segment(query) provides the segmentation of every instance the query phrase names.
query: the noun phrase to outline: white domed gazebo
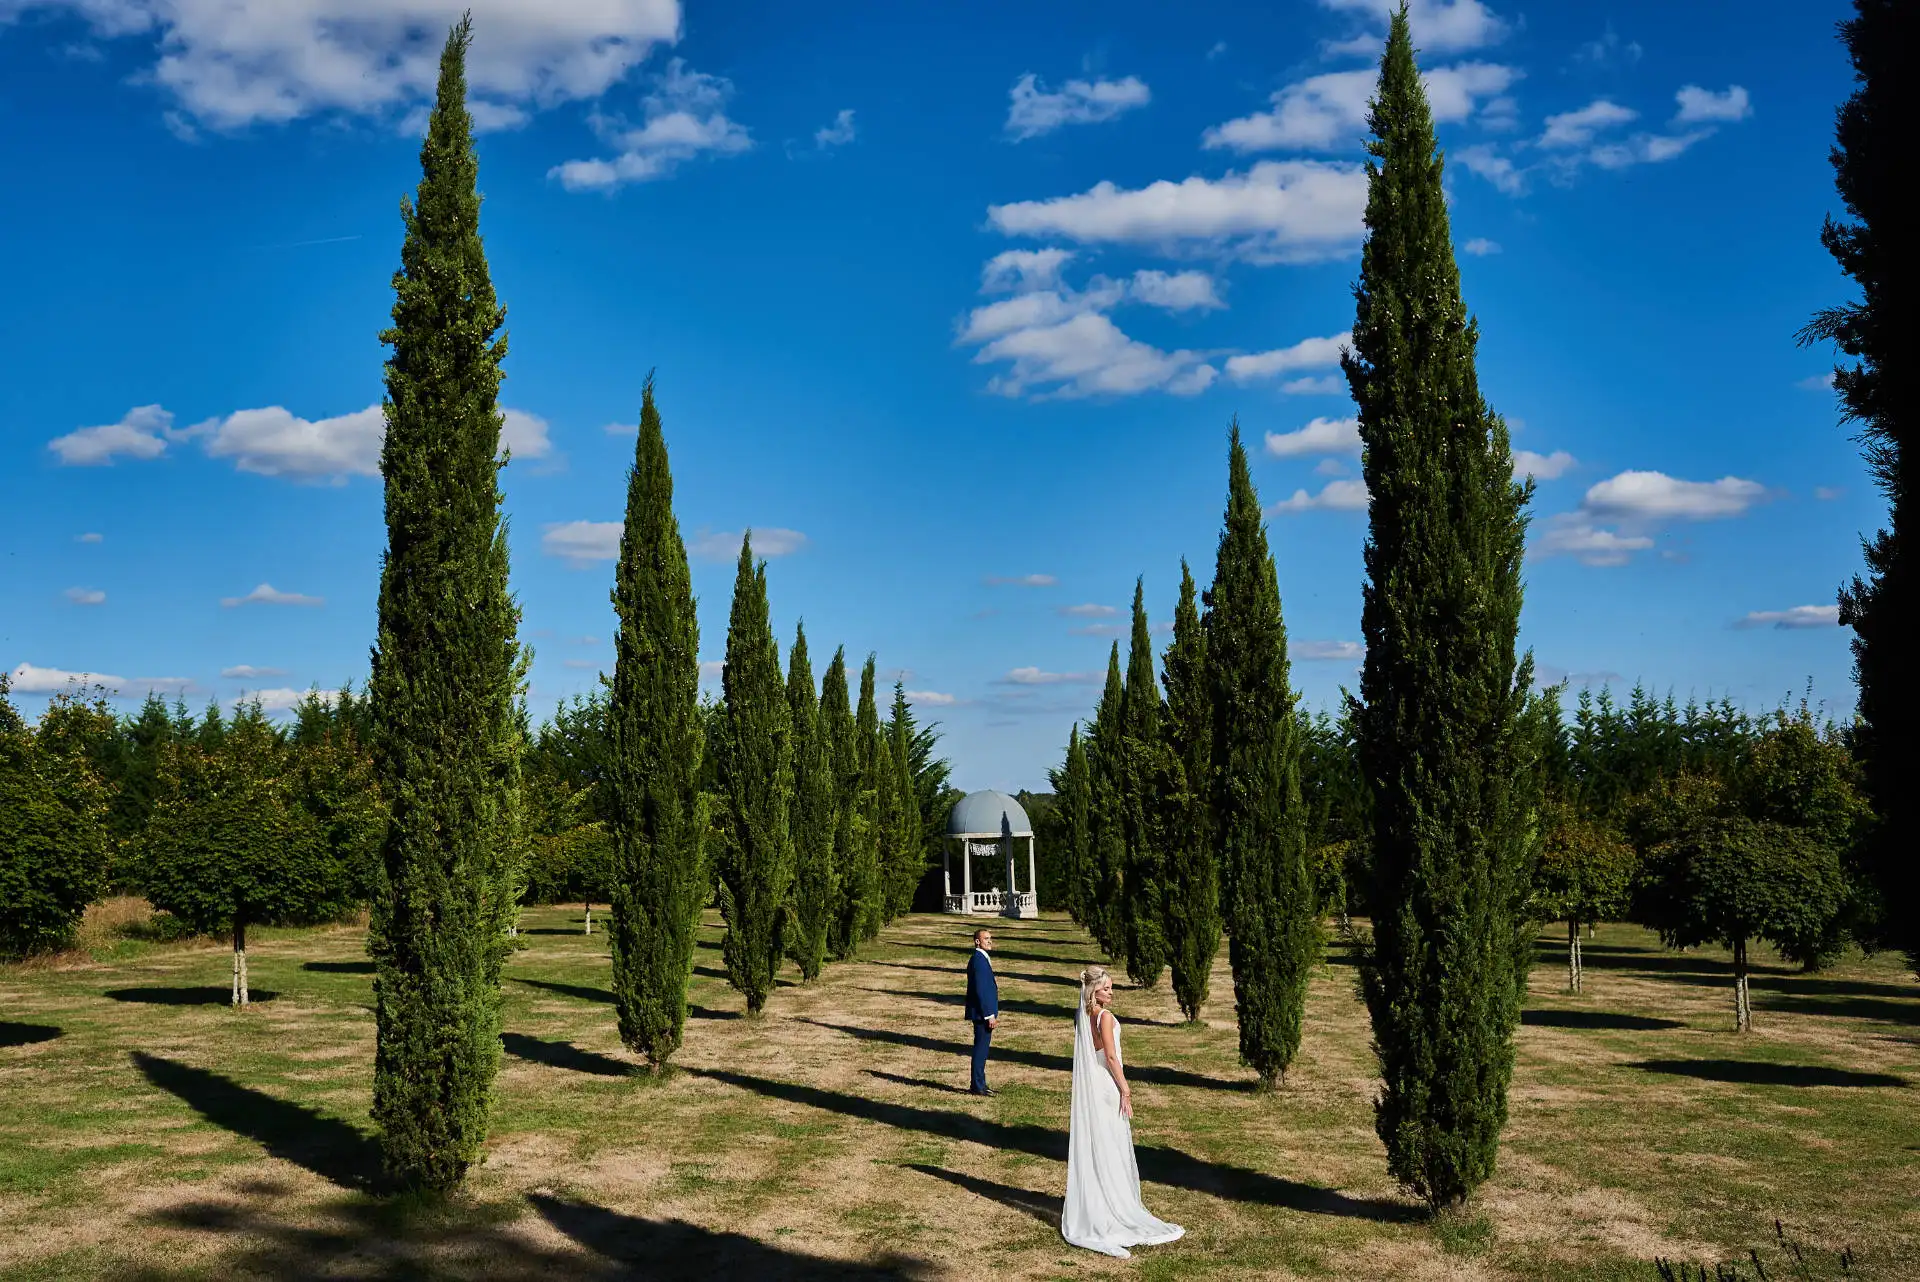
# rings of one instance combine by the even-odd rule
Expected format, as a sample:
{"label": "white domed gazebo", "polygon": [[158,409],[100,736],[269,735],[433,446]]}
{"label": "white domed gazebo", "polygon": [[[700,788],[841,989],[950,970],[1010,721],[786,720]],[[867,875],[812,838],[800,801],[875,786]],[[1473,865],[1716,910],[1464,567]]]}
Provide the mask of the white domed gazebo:
{"label": "white domed gazebo", "polygon": [[[967,795],[955,804],[949,818],[946,841],[943,845],[943,880],[945,912],[957,914],[1038,918],[1034,833],[1029,818],[1017,799],[996,790],[981,790]],[[1004,870],[1004,889],[974,890],[972,871],[975,857],[992,857]],[[1029,888],[1021,892],[1017,886],[1016,841],[1024,839]],[[962,868],[961,891],[955,894],[950,860],[957,843]]]}

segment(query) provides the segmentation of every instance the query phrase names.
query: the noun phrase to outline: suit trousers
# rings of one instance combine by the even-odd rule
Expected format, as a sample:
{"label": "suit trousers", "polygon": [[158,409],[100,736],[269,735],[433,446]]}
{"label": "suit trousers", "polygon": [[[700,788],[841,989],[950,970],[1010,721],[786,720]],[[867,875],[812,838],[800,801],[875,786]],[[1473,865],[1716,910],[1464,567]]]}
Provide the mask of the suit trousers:
{"label": "suit trousers", "polygon": [[993,1028],[987,1020],[973,1020],[974,1037],[971,1061],[971,1089],[975,1091],[987,1090],[986,1067]]}

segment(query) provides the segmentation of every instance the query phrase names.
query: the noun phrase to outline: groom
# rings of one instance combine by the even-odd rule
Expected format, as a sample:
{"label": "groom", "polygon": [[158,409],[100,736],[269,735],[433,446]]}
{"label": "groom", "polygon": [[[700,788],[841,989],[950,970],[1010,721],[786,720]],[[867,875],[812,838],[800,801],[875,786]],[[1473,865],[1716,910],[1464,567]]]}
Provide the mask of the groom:
{"label": "groom", "polygon": [[974,1035],[971,1062],[971,1093],[980,1097],[996,1094],[986,1084],[985,1070],[992,1033],[998,1018],[997,983],[989,957],[993,942],[991,931],[981,928],[974,933],[974,950],[967,965],[967,984],[964,1008],[965,1017],[973,1023]]}

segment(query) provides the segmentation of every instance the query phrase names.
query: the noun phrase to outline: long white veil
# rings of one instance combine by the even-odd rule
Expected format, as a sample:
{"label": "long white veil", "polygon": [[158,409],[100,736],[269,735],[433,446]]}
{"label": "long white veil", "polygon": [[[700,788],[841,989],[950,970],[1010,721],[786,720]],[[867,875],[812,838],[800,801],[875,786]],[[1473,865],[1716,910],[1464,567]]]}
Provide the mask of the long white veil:
{"label": "long white veil", "polygon": [[1061,1233],[1069,1244],[1128,1259],[1130,1246],[1169,1242],[1182,1235],[1181,1227],[1154,1218],[1142,1204],[1130,1123],[1119,1111],[1119,1093],[1093,1039],[1087,985],[1083,982],[1076,1014],[1070,1111],[1067,1186],[1061,1217]]}

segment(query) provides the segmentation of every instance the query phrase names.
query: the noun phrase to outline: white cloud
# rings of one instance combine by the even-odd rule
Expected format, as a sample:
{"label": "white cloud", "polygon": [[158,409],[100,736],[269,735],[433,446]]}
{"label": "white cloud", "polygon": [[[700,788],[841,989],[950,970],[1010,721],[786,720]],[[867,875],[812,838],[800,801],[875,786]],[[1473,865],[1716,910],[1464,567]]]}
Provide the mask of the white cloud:
{"label": "white cloud", "polygon": [[[243,693],[228,701],[235,707],[258,702],[263,712],[271,713],[291,711],[307,699],[310,691],[282,687],[256,690]],[[337,696],[332,692],[320,692],[319,696],[323,703],[331,704]]]}
{"label": "white cloud", "polygon": [[1314,468],[1315,474],[1332,477],[1344,476],[1349,470],[1349,465],[1344,461],[1336,457],[1329,457],[1321,460]]}
{"label": "white cloud", "polygon": [[1116,616],[1119,612],[1116,608],[1108,605],[1093,603],[1060,606],[1057,613],[1070,617],[1103,618]]}
{"label": "white cloud", "polygon": [[950,693],[920,690],[906,690],[905,695],[911,703],[934,707],[955,706],[959,701],[956,696]]}
{"label": "white cloud", "polygon": [[1011,669],[999,683],[1026,686],[1092,683],[1102,679],[1098,674],[1087,672],[1060,673],[1045,671],[1037,667],[1029,666]]}
{"label": "white cloud", "polygon": [[1496,100],[1525,75],[1519,68],[1502,64],[1470,61],[1425,71],[1422,77],[1434,120],[1440,123],[1464,121],[1470,118],[1484,100]]}
{"label": "white cloud", "polygon": [[719,680],[724,674],[725,660],[704,660],[699,663],[700,680]]}
{"label": "white cloud", "polygon": [[227,679],[250,680],[275,677],[283,677],[287,675],[286,670],[275,667],[259,666],[243,664],[222,668],[220,675]]}
{"label": "white cloud", "polygon": [[1306,489],[1298,489],[1292,496],[1275,504],[1267,510],[1270,515],[1288,514],[1316,510],[1356,511],[1367,509],[1369,494],[1363,481],[1348,479],[1329,481],[1318,494],[1310,494]]}
{"label": "white cloud", "polygon": [[1572,556],[1588,566],[1614,566],[1626,564],[1635,552],[1652,548],[1654,540],[1645,534],[1624,534],[1595,526],[1588,516],[1577,511],[1549,517],[1541,527],[1541,534],[1529,550],[1536,556],[1545,557],[1560,555]]}
{"label": "white cloud", "polygon": [[1067,398],[1133,394],[1156,389],[1175,395],[1194,395],[1208,388],[1218,372],[1196,352],[1185,350],[1167,352],[1128,337],[1102,312],[1083,312],[1058,323],[1014,330],[987,343],[974,357],[975,363],[1009,362],[1012,369],[991,379],[988,390],[1013,397],[1037,390],[1042,396]]}
{"label": "white cloud", "polygon": [[303,481],[329,480],[339,484],[350,475],[377,476],[385,426],[383,408],[377,404],[349,414],[313,421],[306,420],[279,406],[244,410],[188,428],[186,432],[202,437],[203,450],[211,457],[233,459],[239,471]]}
{"label": "white cloud", "polygon": [[1596,66],[1609,66],[1621,63],[1630,64],[1638,62],[1645,53],[1638,42],[1624,42],[1609,24],[1598,39],[1584,43],[1575,53],[1575,59]]}
{"label": "white cloud", "polygon": [[1659,163],[1674,159],[1711,134],[1711,129],[1699,129],[1687,133],[1674,135],[1638,133],[1625,140],[1593,147],[1586,158],[1603,169],[1619,169],[1638,164]]}
{"label": "white cloud", "polygon": [[1637,119],[1639,113],[1602,97],[1579,109],[1548,116],[1545,129],[1537,141],[1537,145],[1544,148],[1575,148],[1588,146],[1599,132]]}
{"label": "white cloud", "polygon": [[1485,238],[1474,238],[1465,242],[1462,247],[1464,252],[1473,256],[1487,256],[1502,253],[1502,248],[1498,242]]}
{"label": "white cloud", "polygon": [[575,568],[582,568],[594,561],[617,559],[623,528],[622,522],[597,522],[578,520],[551,524],[544,527],[541,543],[543,553],[566,560]]}
{"label": "white cloud", "polygon": [[317,607],[324,604],[324,598],[296,593],[283,592],[263,582],[243,596],[221,598],[221,605],[227,609],[252,604],[261,604],[309,607]]}
{"label": "white cloud", "polygon": [[1341,661],[1356,662],[1364,658],[1365,650],[1361,643],[1341,640],[1306,640],[1292,643],[1289,648],[1289,658],[1302,661]]}
{"label": "white cloud", "polygon": [[1741,629],[1768,627],[1779,629],[1807,629],[1839,626],[1839,608],[1837,604],[1823,605],[1801,605],[1784,610],[1750,612],[1731,626]]}
{"label": "white cloud", "polygon": [[334,112],[399,120],[430,99],[437,74],[437,59],[447,28],[471,8],[476,36],[466,64],[471,103],[478,124],[499,126],[524,120],[526,111],[599,96],[646,58],[655,45],[677,41],[682,18],[678,0],[321,0],[5,0],[0,16],[39,9],[74,13],[100,39],[131,38],[160,56],[137,77],[164,90],[176,105],[167,115],[178,133],[197,125],[222,130]]}
{"label": "white cloud", "polygon": [[[1479,47],[1503,39],[1508,25],[1479,0],[1410,0],[1409,19],[1415,46],[1431,52]],[[1335,52],[1359,52],[1377,55],[1383,42],[1386,18],[1397,6],[1381,0],[1320,0],[1327,9],[1373,17],[1379,24],[1380,35],[1369,34],[1333,47]]]}
{"label": "white cloud", "polygon": [[1676,100],[1679,109],[1675,118],[1676,123],[1697,123],[1704,122],[1721,123],[1736,122],[1746,119],[1752,112],[1748,91],[1740,85],[1732,85],[1723,92],[1717,93],[1689,84],[1677,91]]}
{"label": "white cloud", "polygon": [[1139,189],[1125,190],[1106,180],[1077,195],[991,206],[988,218],[998,232],[1012,236],[1058,237],[1086,244],[1119,244],[1202,249],[1241,255],[1257,261],[1309,261],[1344,254],[1359,243],[1366,196],[1366,173],[1360,165],[1312,161],[1260,161],[1244,174],[1230,173],[1217,180],[1194,176],[1177,183],[1162,179]]}
{"label": "white cloud", "polygon": [[1047,587],[1057,586],[1058,578],[1052,574],[1035,573],[1016,576],[986,576],[984,581],[987,586]]}
{"label": "white cloud", "polygon": [[152,459],[164,453],[169,442],[180,437],[171,428],[173,415],[157,404],[132,408],[117,423],[81,428],[48,442],[48,448],[58,455],[61,464],[69,466],[92,466],[111,465],[115,458],[122,455],[137,459]]}
{"label": "white cloud", "polygon": [[655,81],[654,88],[642,101],[643,119],[638,126],[621,117],[595,113],[589,120],[599,138],[617,153],[612,157],[567,161],[548,170],[567,190],[612,190],[626,184],[665,178],[684,162],[705,154],[730,155],[750,150],[754,143],[745,128],[726,116],[726,104],[734,88],[726,79],[689,70],[682,59],[674,59]]}
{"label": "white cloud", "polygon": [[1795,386],[1804,390],[1815,391],[1829,391],[1833,389],[1835,380],[1834,371],[1830,370],[1824,373],[1807,377],[1797,381]]}
{"label": "white cloud", "polygon": [[1217,292],[1215,279],[1206,272],[1189,270],[1170,274],[1156,270],[1139,270],[1134,274],[1128,288],[1128,297],[1138,302],[1176,312],[1203,309],[1218,309],[1226,307]]}
{"label": "white cloud", "polygon": [[1499,154],[1489,144],[1476,144],[1451,153],[1471,172],[1485,180],[1505,194],[1516,195],[1526,191],[1525,172],[1517,167],[1510,158]]}
{"label": "white cloud", "polygon": [[843,109],[838,111],[833,122],[815,131],[814,140],[817,148],[826,149],[847,145],[856,138],[856,128],[854,122],[855,113],[853,109]]}
{"label": "white cloud", "polygon": [[103,590],[80,587],[69,587],[63,594],[68,601],[76,605],[93,606],[104,604],[108,596]]}
{"label": "white cloud", "polygon": [[503,421],[500,437],[500,446],[503,453],[510,450],[515,459],[540,459],[550,455],[552,449],[547,421],[537,415],[514,409],[504,409],[502,413]]}
{"label": "white cloud", "polygon": [[1517,481],[1529,475],[1541,481],[1557,479],[1576,465],[1577,460],[1567,451],[1554,451],[1548,455],[1522,449],[1513,452],[1513,475]]}
{"label": "white cloud", "polygon": [[571,658],[562,660],[562,667],[574,670],[597,670],[600,666],[598,662],[590,659],[576,659]]}
{"label": "white cloud", "polygon": [[1114,638],[1128,635],[1131,629],[1126,625],[1111,623],[1088,624],[1069,629],[1069,635]]}
{"label": "white cloud", "polygon": [[87,532],[76,536],[75,541],[84,544],[98,544],[104,542],[104,536],[96,532]]}
{"label": "white cloud", "polygon": [[1017,142],[1044,135],[1069,124],[1102,123],[1113,119],[1127,111],[1147,104],[1151,100],[1148,86],[1134,75],[1120,79],[1070,80],[1056,92],[1049,92],[1033,73],[1027,73],[1017,81],[1010,92],[1010,105],[1005,127],[1010,138]]}
{"label": "white cloud", "polygon": [[183,677],[143,677],[128,679],[103,673],[45,668],[22,662],[10,673],[10,687],[14,692],[24,694],[53,694],[75,687],[101,686],[110,691],[151,691],[163,693],[182,693],[194,688],[193,680]]}
{"label": "white cloud", "polygon": [[1824,486],[1816,486],[1813,491],[1815,499],[1821,501],[1831,501],[1840,498],[1844,492],[1840,487]]}
{"label": "white cloud", "polygon": [[1346,381],[1342,376],[1334,375],[1316,377],[1304,377],[1287,381],[1280,386],[1280,392],[1287,395],[1337,395],[1346,393],[1349,389]]}
{"label": "white cloud", "polygon": [[1265,433],[1265,452],[1275,457],[1291,457],[1325,454],[1359,454],[1361,449],[1357,418],[1333,419],[1317,416],[1304,427],[1288,433]]}
{"label": "white cloud", "polygon": [[1300,370],[1338,366],[1343,349],[1350,345],[1352,335],[1348,332],[1322,338],[1307,338],[1287,348],[1230,357],[1225,364],[1225,372],[1237,384]]}
{"label": "white cloud", "polygon": [[1712,482],[1683,481],[1655,471],[1626,471],[1595,484],[1587,492],[1581,508],[1601,520],[1708,520],[1740,516],[1767,497],[1767,491],[1759,482],[1728,476]]}
{"label": "white cloud", "polygon": [[[1283,88],[1271,95],[1272,110],[1231,120],[1204,131],[1203,148],[1250,152],[1275,150],[1331,150],[1348,148],[1365,132],[1368,106],[1377,82],[1377,71],[1370,69],[1319,74]],[[1514,67],[1481,62],[1467,62],[1422,73],[1434,120],[1445,123],[1467,120],[1483,100],[1495,99],[1524,74]]]}
{"label": "white cloud", "polygon": [[1048,248],[1039,250],[1009,250],[996,255],[983,268],[981,293],[1018,292],[1056,289],[1060,284],[1060,272],[1063,266],[1074,257],[1073,251],[1060,248]]}
{"label": "white cloud", "polygon": [[[757,558],[777,558],[798,552],[808,544],[808,536],[798,531],[777,527],[752,527],[753,554]],[[687,545],[688,555],[695,559],[722,562],[738,560],[742,545],[742,533],[738,531],[707,532],[703,530]]]}

